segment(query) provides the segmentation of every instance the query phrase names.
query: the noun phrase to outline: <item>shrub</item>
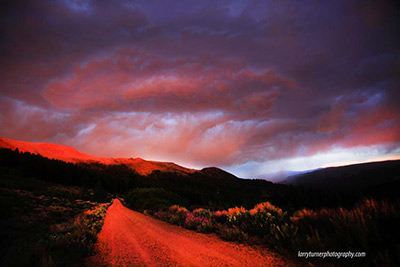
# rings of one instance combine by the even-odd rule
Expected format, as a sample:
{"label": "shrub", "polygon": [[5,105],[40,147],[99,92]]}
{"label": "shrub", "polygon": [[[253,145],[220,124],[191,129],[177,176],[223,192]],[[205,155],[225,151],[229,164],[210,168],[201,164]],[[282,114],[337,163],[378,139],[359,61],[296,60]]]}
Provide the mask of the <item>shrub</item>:
{"label": "shrub", "polygon": [[249,213],[253,216],[259,214],[257,213],[262,213],[269,212],[276,215],[281,216],[283,215],[282,209],[276,207],[270,203],[268,202],[258,203],[251,211],[250,209]]}
{"label": "shrub", "polygon": [[269,234],[267,239],[267,243],[271,245],[277,250],[282,252],[283,251],[288,248],[299,248],[298,243],[296,237],[298,231],[298,227],[296,225],[289,223],[283,223],[285,224],[277,225],[273,225],[270,229],[271,233]]}
{"label": "shrub", "polygon": [[18,259],[10,259],[17,266],[31,265],[34,266],[75,266],[80,265],[83,258],[91,254],[94,243],[97,241],[97,233],[101,230],[106,212],[107,206],[102,205],[93,210],[80,214],[74,218],[66,222],[50,225],[48,234],[29,247],[27,247],[24,255],[29,256],[29,262],[25,259],[22,259],[26,261],[20,264],[19,263]]}
{"label": "shrub", "polygon": [[218,223],[224,223],[228,222],[228,212],[224,210],[223,211],[219,211],[219,210],[214,213],[213,214],[212,218]]}
{"label": "shrub", "polygon": [[126,203],[134,209],[142,211],[145,210],[150,210],[157,211],[162,209],[166,209],[172,205],[176,205],[176,204],[180,205],[185,204],[185,200],[178,195],[174,193],[165,190],[161,188],[137,188],[130,191],[126,199]]}
{"label": "shrub", "polygon": [[183,226],[189,212],[186,208],[178,206],[179,205],[172,205],[168,210],[167,214],[169,218],[169,222],[172,224],[177,224]]}
{"label": "shrub", "polygon": [[[343,248],[355,251],[367,251],[375,264],[380,265],[390,265],[391,261],[400,262],[398,255],[400,248],[399,241],[400,235],[397,228],[400,223],[400,206],[398,202],[389,203],[385,201],[376,201],[372,199],[367,199],[358,203],[351,209],[338,208],[334,209],[323,209],[319,211],[305,210],[297,211],[291,219],[292,223],[298,228],[297,239],[298,244],[305,249],[333,250],[339,250]],[[291,249],[297,249],[292,244]]]}
{"label": "shrub", "polygon": [[185,221],[184,226],[189,229],[195,230],[199,232],[211,232],[211,231],[213,227],[212,226],[211,219],[206,217],[207,216],[202,216],[193,212],[194,213],[188,213],[186,218]]}
{"label": "shrub", "polygon": [[229,241],[243,241],[248,239],[248,234],[240,230],[238,227],[234,226],[230,227],[226,225],[219,225],[217,229],[217,234],[223,239]]}

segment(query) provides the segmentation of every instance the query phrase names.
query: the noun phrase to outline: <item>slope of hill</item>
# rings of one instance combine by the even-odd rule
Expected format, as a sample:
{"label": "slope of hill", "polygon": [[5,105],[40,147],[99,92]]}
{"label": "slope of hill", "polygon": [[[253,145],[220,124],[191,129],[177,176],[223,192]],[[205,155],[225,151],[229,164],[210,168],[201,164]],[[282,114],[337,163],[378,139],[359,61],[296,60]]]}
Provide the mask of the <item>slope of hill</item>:
{"label": "slope of hill", "polygon": [[80,152],[72,147],[59,145],[48,143],[36,143],[21,141],[13,140],[0,137],[0,148],[8,148],[13,150],[17,149],[21,152],[28,152],[34,154],[38,154],[44,157],[51,159],[56,159],[61,160],[67,162],[75,163],[80,162],[100,162],[105,160],[99,157],[93,156]]}
{"label": "slope of hill", "polygon": [[215,179],[234,179],[238,178],[234,175],[221,169],[214,167],[207,167],[209,168],[204,168],[200,170],[200,173],[210,176],[211,176]]}
{"label": "slope of hill", "polygon": [[[216,168],[208,168],[204,170],[186,174],[182,174],[178,172],[169,172],[156,170],[146,176],[139,174],[123,164],[113,165],[78,163],[78,164],[47,158],[40,155],[0,147],[0,185],[12,186],[16,183],[12,177],[16,175],[28,178],[34,178],[49,182],[82,187],[89,194],[96,198],[102,198],[107,192],[112,194],[125,195],[134,190],[143,191],[145,198],[141,200],[149,201],[154,205],[154,199],[158,199],[163,205],[173,200],[174,204],[181,204],[189,207],[193,205],[206,207],[211,206],[216,209],[222,209],[237,205],[252,206],[268,197],[275,198],[276,192],[273,184],[265,181],[256,181],[237,178],[233,175]],[[278,197],[276,201],[283,200],[288,203],[287,198]],[[275,186],[281,188],[283,184]],[[10,179],[3,179],[9,176]],[[177,198],[180,202],[175,202]]]}
{"label": "slope of hill", "polygon": [[40,155],[47,158],[60,160],[72,163],[99,163],[109,165],[118,165],[122,164],[127,166],[141,175],[148,175],[152,173],[152,171],[157,170],[164,172],[169,172],[183,174],[187,174],[196,172],[196,170],[183,167],[171,162],[148,161],[141,158],[107,158],[94,156],[80,152],[72,147],[47,143],[37,143],[14,140],[0,137],[0,148],[6,148],[14,150],[17,149],[21,152],[27,152]]}
{"label": "slope of hill", "polygon": [[282,183],[286,184],[307,186],[308,187],[347,190],[351,190],[353,189],[360,190],[379,185],[393,183],[400,180],[400,160],[395,160],[393,161],[388,161],[367,163],[321,169],[312,172],[291,176],[285,179]]}

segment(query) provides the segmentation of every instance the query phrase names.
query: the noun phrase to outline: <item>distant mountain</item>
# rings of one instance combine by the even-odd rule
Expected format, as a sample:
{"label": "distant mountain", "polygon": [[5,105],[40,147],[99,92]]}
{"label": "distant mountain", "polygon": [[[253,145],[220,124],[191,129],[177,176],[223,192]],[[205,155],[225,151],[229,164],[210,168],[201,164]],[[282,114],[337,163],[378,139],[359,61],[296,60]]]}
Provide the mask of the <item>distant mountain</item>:
{"label": "distant mountain", "polygon": [[47,158],[60,160],[72,163],[99,163],[107,165],[120,165],[122,164],[127,166],[138,173],[145,176],[150,174],[155,170],[163,172],[167,172],[183,174],[198,172],[198,170],[183,167],[171,162],[148,161],[141,158],[111,158],[99,157],[83,153],[71,147],[48,143],[37,143],[14,140],[0,137],[0,148],[5,148],[14,150],[17,149],[21,152],[27,152],[40,155]]}
{"label": "distant mountain", "polygon": [[388,161],[367,163],[336,167],[325,168],[310,172],[287,177],[282,183],[284,184],[297,185],[322,189],[357,190],[361,190],[384,184],[397,183],[400,179],[400,160],[395,160],[393,161]]}
{"label": "distant mountain", "polygon": [[311,169],[313,170],[299,171],[289,171],[291,170],[285,171],[283,170],[278,172],[272,173],[265,175],[256,176],[255,178],[273,182],[276,183],[280,183],[284,182],[288,177],[298,176],[296,175],[312,172],[319,169]]}

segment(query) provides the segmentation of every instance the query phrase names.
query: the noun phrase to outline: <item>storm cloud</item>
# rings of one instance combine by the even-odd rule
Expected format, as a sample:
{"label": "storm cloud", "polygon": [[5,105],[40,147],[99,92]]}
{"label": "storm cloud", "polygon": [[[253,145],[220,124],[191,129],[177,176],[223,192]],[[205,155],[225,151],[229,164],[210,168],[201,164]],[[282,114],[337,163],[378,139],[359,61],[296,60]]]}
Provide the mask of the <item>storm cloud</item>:
{"label": "storm cloud", "polygon": [[[400,157],[400,9],[395,1],[114,1],[55,0],[51,1],[12,1],[1,11],[0,72],[0,135],[7,138],[69,145],[90,154],[114,157],[137,157],[173,161],[190,167],[219,166],[243,176],[256,176],[275,171],[319,167],[337,159],[322,156],[337,151],[359,151],[342,160],[356,162],[388,157]],[[322,161],[309,165],[303,163],[319,154]],[[298,166],[284,164],[300,158]]]}

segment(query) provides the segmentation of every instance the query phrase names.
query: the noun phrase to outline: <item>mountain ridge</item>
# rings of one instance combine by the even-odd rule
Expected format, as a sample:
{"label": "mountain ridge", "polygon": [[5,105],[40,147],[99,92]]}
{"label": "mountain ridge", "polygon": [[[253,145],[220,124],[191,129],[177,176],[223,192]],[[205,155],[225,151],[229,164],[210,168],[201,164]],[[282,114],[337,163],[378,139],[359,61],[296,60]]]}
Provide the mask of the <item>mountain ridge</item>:
{"label": "mountain ridge", "polygon": [[0,137],[0,148],[4,148],[13,150],[17,149],[22,152],[27,152],[40,155],[47,158],[60,160],[71,163],[99,163],[107,165],[118,165],[122,164],[127,166],[141,175],[147,176],[156,170],[166,172],[185,174],[199,172],[199,170],[184,167],[172,162],[166,162],[145,160],[139,157],[133,158],[111,158],[95,156],[81,152],[70,146],[47,143],[39,143],[15,140],[2,137]]}
{"label": "mountain ridge", "polygon": [[389,160],[383,161],[362,163],[319,169],[311,172],[303,173],[287,177],[287,178],[279,183],[291,185],[302,186],[324,189],[325,188],[346,190],[353,189],[359,189],[376,186],[380,184],[389,183],[400,179],[400,160]]}

